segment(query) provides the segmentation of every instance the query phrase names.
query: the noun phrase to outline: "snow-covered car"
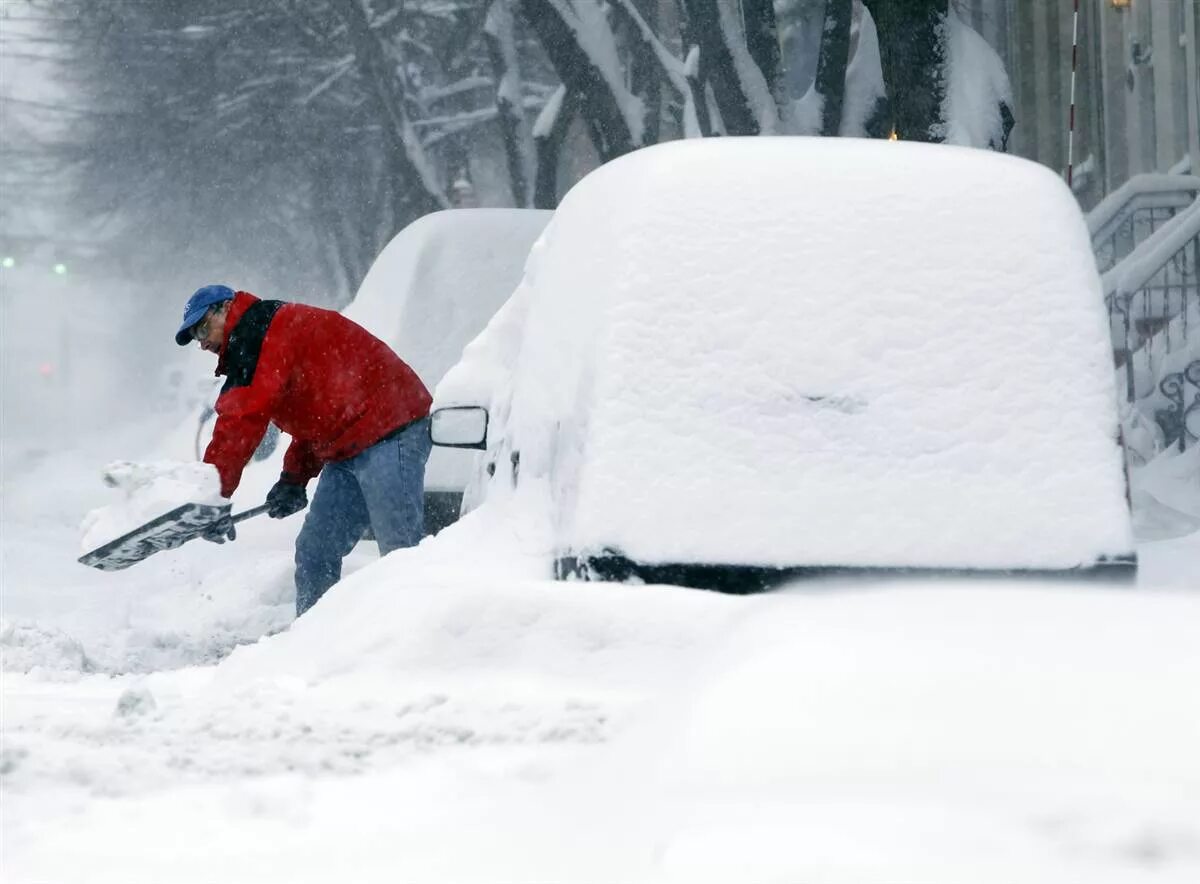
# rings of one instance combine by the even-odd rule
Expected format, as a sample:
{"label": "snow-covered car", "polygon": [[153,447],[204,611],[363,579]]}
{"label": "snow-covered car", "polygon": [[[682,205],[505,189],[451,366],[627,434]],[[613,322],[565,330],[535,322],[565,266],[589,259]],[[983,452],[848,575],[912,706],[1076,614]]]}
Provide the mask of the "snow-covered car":
{"label": "snow-covered car", "polygon": [[637,152],[594,171],[568,194],[532,253],[521,286],[440,384],[435,395],[434,442],[487,448],[467,506],[510,496],[537,496],[552,528],[556,576],[667,582],[733,589],[752,588],[799,571],[837,568],[1126,572],[1136,565],[1108,333],[1100,284],[1081,211],[1062,181],[1041,166],[992,152],[908,143],[758,138],[678,142]]}
{"label": "snow-covered car", "polygon": [[[478,335],[519,283],[529,250],[552,216],[550,211],[527,209],[453,209],[425,215],[401,231],[378,256],[344,314],[392,346],[432,391],[460,356],[465,345]],[[458,517],[463,491],[471,473],[472,459],[460,452],[445,449],[432,452],[425,473],[426,533],[434,533]]]}
{"label": "snow-covered car", "polygon": [[[552,215],[549,211],[525,209],[456,209],[427,214],[400,231],[376,258],[353,299],[342,313],[386,342],[409,364],[432,390],[472,338],[478,334],[519,283],[528,252]],[[458,517],[463,489],[470,475],[471,457],[444,448],[432,454],[425,473],[426,533],[435,533]],[[271,483],[278,475],[284,446],[275,448],[279,435],[273,427],[253,458],[268,464],[258,469],[253,462],[247,469],[247,477],[261,470]],[[209,405],[200,411],[194,439],[197,459],[211,436],[214,413]]]}

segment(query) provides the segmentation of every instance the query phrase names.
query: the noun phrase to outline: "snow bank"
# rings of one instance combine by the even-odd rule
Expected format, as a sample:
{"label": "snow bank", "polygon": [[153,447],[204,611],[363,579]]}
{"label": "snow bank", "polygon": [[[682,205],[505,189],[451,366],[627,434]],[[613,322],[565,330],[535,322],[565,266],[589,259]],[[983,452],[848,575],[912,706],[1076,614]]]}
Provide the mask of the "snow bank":
{"label": "snow bank", "polygon": [[[1055,175],[1032,163],[988,152],[904,143],[757,138],[676,142],[639,151],[591,173],[567,195],[530,260],[521,292],[521,345],[479,341],[465,355],[502,354],[461,368],[453,387],[489,389],[483,373],[515,353],[511,385],[492,386],[494,459],[504,465],[518,452],[520,480],[549,478],[558,553],[615,549],[642,562],[1064,568],[1132,551],[1107,324],[1086,228],[1074,199]],[[498,469],[493,488],[509,479]]]}
{"label": "snow bank", "polygon": [[[488,643],[508,633],[493,624],[479,628],[495,616],[506,617],[487,600],[488,591],[550,578],[549,531],[534,488],[513,508],[495,507],[471,513],[438,535],[424,539],[417,547],[393,552],[359,573],[345,577],[326,594],[310,615],[300,618],[284,633],[233,654],[223,665],[219,675],[231,683],[286,675],[316,681],[344,672],[392,668],[415,659],[441,657],[435,647],[446,654],[448,668],[456,668],[455,660],[473,656],[471,634]],[[468,602],[455,587],[469,585]],[[527,612],[530,624],[541,621],[539,614]],[[323,642],[321,635],[338,635],[337,642]],[[544,587],[554,593],[556,584]]]}
{"label": "snow bank", "polygon": [[[17,680],[7,706],[6,871],[15,881],[329,881],[348,852],[357,858],[355,881],[773,881],[1192,882],[1200,865],[1200,718],[1190,702],[1200,671],[1194,627],[1200,604],[1195,595],[1115,592],[1075,585],[995,582],[829,583],[745,599],[662,587],[562,584],[523,579],[512,569],[426,580],[435,541],[390,556],[339,585],[287,633],[239,651],[214,670],[67,685]],[[495,529],[485,508],[447,531],[467,544]]]}
{"label": "snow bank", "polygon": [[658,818],[671,820],[659,854],[668,881],[803,880],[1022,881],[1135,880],[1146,844],[1145,872],[1183,881],[1200,864],[1200,830],[1195,816],[1200,788],[1200,717],[1187,698],[1200,670],[1189,623],[1170,623],[1172,616],[1195,616],[1196,599],[1107,593],[1075,587],[951,581],[870,591],[849,583],[828,594],[794,594],[751,609],[710,652],[696,679],[665,704],[657,752],[640,745],[631,780],[644,770],[651,791],[668,797]]}
{"label": "snow bank", "polygon": [[[1174,449],[1163,452],[1145,465],[1130,472],[1137,532],[1139,539],[1154,540],[1181,536],[1200,530],[1200,444],[1194,444],[1182,453]],[[1200,573],[1195,581],[1200,587]]]}
{"label": "snow bank", "polygon": [[[170,415],[156,414],[64,439],[41,456],[13,464],[20,450],[5,447],[5,475],[0,500],[3,510],[0,531],[0,614],[7,623],[0,627],[0,651],[5,678],[19,672],[34,672],[40,678],[81,678],[81,674],[143,672],[218,661],[233,647],[287,627],[294,617],[293,544],[303,514],[284,520],[254,518],[239,524],[237,542],[216,546],[199,540],[149,558],[124,571],[104,572],[78,564],[81,520],[90,509],[105,513],[120,509],[127,490],[108,487],[100,480],[100,465],[132,457],[143,467],[154,464],[167,453],[157,443],[166,433]],[[365,544],[347,560],[347,573],[376,558],[373,544]],[[262,491],[235,504],[236,510],[260,503]],[[124,469],[113,469],[113,481],[134,480]],[[162,506],[170,509],[177,501],[173,494]],[[126,517],[130,523],[143,521],[139,514]]]}
{"label": "snow bank", "polygon": [[[432,391],[459,358],[465,345],[481,331],[518,285],[528,252],[552,215],[550,211],[519,209],[455,209],[426,214],[397,234],[376,259],[344,315],[387,342],[416,372]],[[474,457],[471,452],[435,448],[426,469],[427,489],[460,489],[467,483]]]}
{"label": "snow bank", "polygon": [[7,673],[20,672],[33,672],[46,676],[70,676],[91,670],[93,666],[79,641],[64,631],[52,626],[43,626],[35,622],[11,622],[0,618],[0,668]]}
{"label": "snow bank", "polygon": [[162,461],[143,463],[120,461],[109,464],[104,471],[104,479],[107,484],[121,491],[124,496],[121,501],[90,511],[81,524],[82,537],[81,552],[88,552],[183,504],[190,503],[221,505],[228,503],[221,495],[219,477],[215,467],[201,462]]}
{"label": "snow bank", "polygon": [[[729,785],[803,789],[803,782],[923,779],[935,768],[955,779],[974,768],[975,777],[1002,776],[998,770],[1031,767],[1051,780],[1066,767],[1088,768],[1114,777],[1180,779],[1200,789],[1200,757],[1188,759],[1200,739],[1200,713],[1177,701],[1192,692],[1181,673],[1200,675],[1200,656],[1191,647],[1192,624],[1159,622],[1152,641],[1142,629],[1166,610],[1195,610],[1200,599],[1174,600],[1166,595],[1135,595],[1034,582],[1017,587],[1004,577],[969,581],[896,581],[885,589],[859,581],[831,582],[825,595],[777,600],[751,610],[727,635],[697,679],[695,692],[677,701],[688,710],[678,725],[679,744],[665,751],[664,779],[714,791]],[[754,734],[755,753],[739,751]],[[1162,755],[1142,751],[1148,745],[1158,745]]]}

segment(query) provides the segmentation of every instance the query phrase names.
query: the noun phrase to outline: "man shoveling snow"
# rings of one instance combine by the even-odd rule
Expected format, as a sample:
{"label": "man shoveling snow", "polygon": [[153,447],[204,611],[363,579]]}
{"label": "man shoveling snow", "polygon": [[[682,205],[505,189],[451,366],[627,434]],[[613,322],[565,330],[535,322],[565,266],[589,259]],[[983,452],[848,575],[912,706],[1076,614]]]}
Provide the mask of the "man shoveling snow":
{"label": "man shoveling snow", "polygon": [[[342,561],[370,526],[383,554],[418,543],[423,533],[423,479],[430,448],[429,419],[431,396],[415,372],[383,342],[338,313],[301,304],[269,301],[217,284],[197,290],[187,302],[175,341],[182,346],[197,340],[203,349],[218,355],[216,374],[226,378],[216,404],[217,421],[203,460],[218,470],[221,496],[231,498],[244,469],[271,422],[292,437],[280,478],[267,495],[267,514],[282,519],[308,506],[307,481],[321,475],[311,506],[295,544],[296,615],[304,613],[340,578]],[[203,536],[218,543],[234,537],[233,517],[227,513]]]}
{"label": "man shoveling snow", "polygon": [[[203,460],[217,467],[223,498],[231,498],[270,421],[291,437],[280,478],[265,498],[270,518],[285,518],[308,504],[305,485],[319,474],[320,480],[295,546],[296,615],[306,612],[342,575],[342,561],[370,526],[383,554],[418,543],[424,522],[425,463],[430,455],[430,394],[412,369],[383,342],[339,313],[296,303],[269,301],[220,285],[206,285],[189,298],[174,342],[183,346],[194,341],[217,357],[216,374],[226,377],[216,404],[217,422]],[[226,515],[204,536],[219,542],[233,537],[233,517]]]}

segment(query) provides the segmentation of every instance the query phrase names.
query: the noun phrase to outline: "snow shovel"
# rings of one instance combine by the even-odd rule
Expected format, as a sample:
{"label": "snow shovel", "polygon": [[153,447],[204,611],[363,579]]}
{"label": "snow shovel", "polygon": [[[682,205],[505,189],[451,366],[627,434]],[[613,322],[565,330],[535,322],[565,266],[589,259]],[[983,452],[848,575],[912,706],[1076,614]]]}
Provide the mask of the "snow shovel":
{"label": "snow shovel", "polygon": [[[80,557],[79,563],[105,571],[114,571],[126,568],[157,552],[176,548],[189,541],[203,535],[230,507],[189,503],[178,507],[111,541]],[[232,516],[233,524],[267,512],[268,506],[264,504]]]}

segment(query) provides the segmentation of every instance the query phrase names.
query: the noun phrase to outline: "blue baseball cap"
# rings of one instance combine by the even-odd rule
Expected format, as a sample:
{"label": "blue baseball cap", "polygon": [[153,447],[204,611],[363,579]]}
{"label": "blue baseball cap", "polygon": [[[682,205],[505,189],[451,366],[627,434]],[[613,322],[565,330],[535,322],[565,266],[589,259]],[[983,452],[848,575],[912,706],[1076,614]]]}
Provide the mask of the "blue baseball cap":
{"label": "blue baseball cap", "polygon": [[175,339],[178,345],[184,346],[192,341],[191,328],[199,322],[211,306],[234,298],[234,291],[229,287],[217,284],[205,286],[197,290],[188,300],[185,306],[181,326],[176,334]]}

